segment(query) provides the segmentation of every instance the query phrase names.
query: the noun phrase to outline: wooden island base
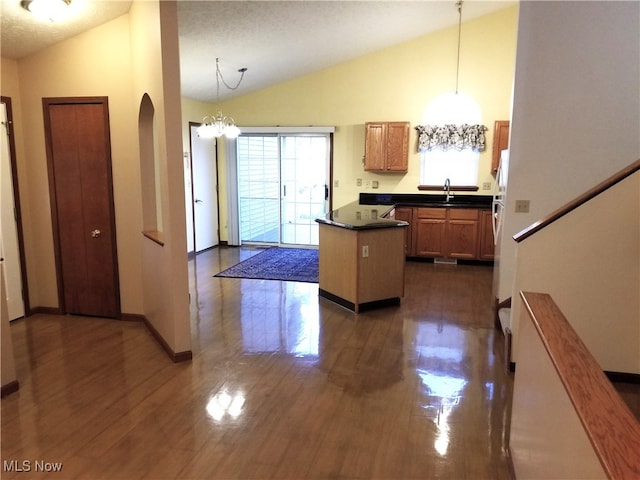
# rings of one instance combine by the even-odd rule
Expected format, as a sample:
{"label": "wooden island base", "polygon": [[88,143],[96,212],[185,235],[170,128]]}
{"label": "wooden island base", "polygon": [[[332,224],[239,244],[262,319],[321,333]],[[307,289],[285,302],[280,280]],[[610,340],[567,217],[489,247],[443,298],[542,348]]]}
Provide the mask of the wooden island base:
{"label": "wooden island base", "polygon": [[350,229],[321,223],[319,235],[319,295],[347,308],[357,313],[367,309],[399,304],[404,294],[405,236],[406,228],[402,225],[379,228]]}

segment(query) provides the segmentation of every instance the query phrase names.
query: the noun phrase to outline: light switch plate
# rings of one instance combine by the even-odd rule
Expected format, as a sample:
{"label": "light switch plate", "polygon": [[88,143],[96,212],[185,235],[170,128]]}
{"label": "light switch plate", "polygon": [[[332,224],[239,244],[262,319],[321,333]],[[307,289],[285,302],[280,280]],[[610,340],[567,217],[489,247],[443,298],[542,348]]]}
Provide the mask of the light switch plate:
{"label": "light switch plate", "polygon": [[528,200],[516,200],[515,208],[515,212],[518,213],[529,213],[530,209],[530,201]]}

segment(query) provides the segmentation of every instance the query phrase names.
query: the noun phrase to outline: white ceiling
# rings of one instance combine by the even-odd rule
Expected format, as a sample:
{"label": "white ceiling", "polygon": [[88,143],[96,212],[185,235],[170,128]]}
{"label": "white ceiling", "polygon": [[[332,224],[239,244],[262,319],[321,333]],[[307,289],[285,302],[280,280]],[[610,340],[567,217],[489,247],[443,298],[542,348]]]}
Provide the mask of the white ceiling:
{"label": "white ceiling", "polygon": [[[189,98],[210,102],[216,99],[215,59],[220,57],[220,68],[228,84],[235,85],[240,75],[237,70],[243,67],[249,68],[238,90],[232,91],[221,85],[220,100],[240,95],[338,64],[374,51],[457,24],[458,16],[455,1],[413,0],[363,0],[359,1],[325,0],[248,1],[244,0],[209,1],[178,0],[182,94]],[[20,5],[20,0],[0,0],[2,4],[1,35],[2,56],[18,59],[126,13],[131,6],[131,1],[72,0],[72,6],[78,9],[78,14],[64,23],[57,24],[36,22]],[[514,1],[499,0],[495,1],[465,0],[462,13],[463,22],[514,5]]]}

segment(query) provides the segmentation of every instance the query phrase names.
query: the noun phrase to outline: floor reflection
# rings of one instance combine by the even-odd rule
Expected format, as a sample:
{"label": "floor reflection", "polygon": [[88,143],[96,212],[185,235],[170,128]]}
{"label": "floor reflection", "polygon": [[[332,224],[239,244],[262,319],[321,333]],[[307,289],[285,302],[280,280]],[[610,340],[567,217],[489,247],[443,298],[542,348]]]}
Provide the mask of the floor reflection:
{"label": "floor reflection", "polygon": [[[193,361],[174,365],[143,323],[38,315],[12,326],[21,391],[2,399],[2,460],[41,459],[64,462],[64,478],[243,479],[371,479],[477,479],[510,480],[506,451],[511,381],[503,366],[501,335],[493,328],[490,267],[407,262],[406,295],[399,306],[355,314],[317,296],[317,284],[219,278],[213,275],[261,250],[240,248],[215,248],[189,261]],[[3,478],[21,478],[20,472],[3,472]]]}
{"label": "floor reflection", "polygon": [[245,403],[245,396],[243,392],[230,393],[225,389],[212,396],[206,406],[206,411],[212,419],[218,422],[222,421],[227,414],[232,419],[236,419],[241,415],[243,407]]}
{"label": "floor reflection", "polygon": [[280,352],[297,356],[317,356],[319,352],[319,309],[317,296],[318,284],[253,280],[242,280],[240,289],[251,294],[242,294],[240,318],[244,352],[249,353]]}

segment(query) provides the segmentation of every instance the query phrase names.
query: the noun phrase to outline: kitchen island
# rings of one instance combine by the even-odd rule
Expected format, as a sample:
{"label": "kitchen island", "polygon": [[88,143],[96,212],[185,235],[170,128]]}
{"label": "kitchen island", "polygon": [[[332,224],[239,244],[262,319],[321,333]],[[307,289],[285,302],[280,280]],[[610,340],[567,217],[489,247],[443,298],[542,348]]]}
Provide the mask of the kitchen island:
{"label": "kitchen island", "polygon": [[393,206],[363,204],[359,202],[355,202],[332,211],[324,217],[316,219],[319,224],[319,295],[347,308],[357,313],[367,309],[399,304],[404,292],[405,241],[407,222],[393,219]]}

